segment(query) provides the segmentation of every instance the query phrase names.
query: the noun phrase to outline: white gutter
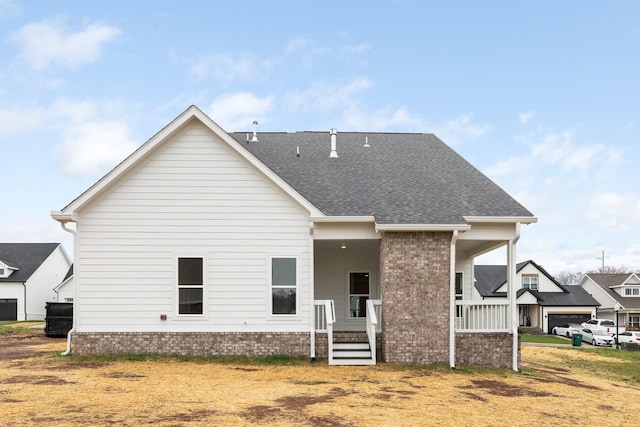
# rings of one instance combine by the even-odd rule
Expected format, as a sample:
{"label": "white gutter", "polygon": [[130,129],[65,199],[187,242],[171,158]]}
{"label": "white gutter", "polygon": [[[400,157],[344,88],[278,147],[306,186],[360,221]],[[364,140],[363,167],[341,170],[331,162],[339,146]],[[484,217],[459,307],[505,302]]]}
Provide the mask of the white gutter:
{"label": "white gutter", "polygon": [[450,311],[449,309],[450,317],[449,346],[450,364],[450,368],[455,368],[455,319],[456,309],[455,302],[456,304],[455,293],[455,280],[456,276],[455,271],[455,260],[456,242],[458,238],[458,230],[454,230],[452,236],[450,247]]}

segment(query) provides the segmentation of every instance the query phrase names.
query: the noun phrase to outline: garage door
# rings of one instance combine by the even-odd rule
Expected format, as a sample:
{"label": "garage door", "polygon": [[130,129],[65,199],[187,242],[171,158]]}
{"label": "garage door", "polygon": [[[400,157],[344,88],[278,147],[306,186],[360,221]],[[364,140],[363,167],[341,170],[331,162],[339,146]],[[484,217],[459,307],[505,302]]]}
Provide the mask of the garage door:
{"label": "garage door", "polygon": [[586,321],[591,319],[591,315],[587,313],[588,314],[565,313],[567,314],[552,314],[548,315],[548,329],[547,333],[551,333],[553,327],[567,323],[572,323],[579,324]]}
{"label": "garage door", "polygon": [[0,321],[17,320],[17,299],[0,299]]}

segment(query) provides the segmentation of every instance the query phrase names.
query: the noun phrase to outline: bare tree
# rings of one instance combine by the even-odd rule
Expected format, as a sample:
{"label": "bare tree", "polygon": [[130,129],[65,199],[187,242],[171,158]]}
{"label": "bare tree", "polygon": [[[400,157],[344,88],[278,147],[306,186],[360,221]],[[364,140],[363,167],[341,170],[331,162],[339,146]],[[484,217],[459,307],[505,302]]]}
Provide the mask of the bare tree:
{"label": "bare tree", "polygon": [[611,274],[630,274],[632,271],[628,268],[622,265],[620,266],[604,266],[597,269],[588,271],[588,273]]}
{"label": "bare tree", "polygon": [[583,274],[582,272],[575,272],[563,271],[553,277],[562,285],[570,286],[577,285],[581,278],[582,278]]}

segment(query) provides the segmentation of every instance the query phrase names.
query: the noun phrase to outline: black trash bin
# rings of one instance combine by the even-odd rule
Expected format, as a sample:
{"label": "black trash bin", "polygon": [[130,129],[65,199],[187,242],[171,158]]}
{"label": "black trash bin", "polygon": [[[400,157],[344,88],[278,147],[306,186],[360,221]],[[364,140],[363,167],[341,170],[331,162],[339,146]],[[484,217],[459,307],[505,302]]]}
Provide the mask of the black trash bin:
{"label": "black trash bin", "polygon": [[73,324],[73,303],[62,303],[46,302],[46,312],[44,333],[48,337],[66,337]]}

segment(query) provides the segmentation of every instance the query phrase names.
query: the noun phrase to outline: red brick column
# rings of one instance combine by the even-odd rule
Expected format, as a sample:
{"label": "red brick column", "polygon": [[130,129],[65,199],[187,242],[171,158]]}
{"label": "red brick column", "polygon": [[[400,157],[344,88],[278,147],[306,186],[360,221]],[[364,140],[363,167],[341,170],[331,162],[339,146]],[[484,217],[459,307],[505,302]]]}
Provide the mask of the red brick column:
{"label": "red brick column", "polygon": [[380,256],[381,294],[383,305],[383,323],[382,346],[384,361],[394,362],[428,364],[449,362],[450,252],[451,232],[386,232],[382,235]]}

